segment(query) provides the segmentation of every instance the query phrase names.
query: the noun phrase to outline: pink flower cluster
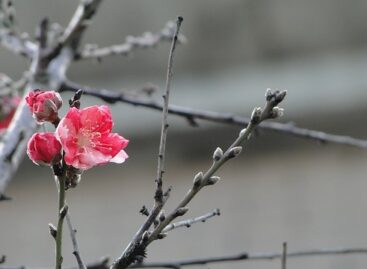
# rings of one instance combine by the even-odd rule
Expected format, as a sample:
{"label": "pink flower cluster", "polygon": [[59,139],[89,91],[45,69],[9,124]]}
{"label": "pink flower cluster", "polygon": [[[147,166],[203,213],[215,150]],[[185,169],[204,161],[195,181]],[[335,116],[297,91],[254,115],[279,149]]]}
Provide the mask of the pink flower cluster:
{"label": "pink flower cluster", "polygon": [[32,136],[28,143],[28,148],[27,152],[30,159],[37,164],[45,164],[50,165],[60,161],[63,151],[63,158],[66,164],[81,170],[86,170],[94,166],[109,163],[107,162],[123,163],[128,156],[124,150],[128,144],[129,141],[116,133],[112,133],[113,122],[110,110],[108,106],[91,106],[83,109],[79,109],[74,107],[70,108],[66,115],[59,121],[57,111],[61,105],[59,96],[56,92],[50,91],[43,91],[37,90],[26,97],[27,102],[35,118],[40,122],[47,121],[54,122],[58,122],[55,133],[37,133]]}

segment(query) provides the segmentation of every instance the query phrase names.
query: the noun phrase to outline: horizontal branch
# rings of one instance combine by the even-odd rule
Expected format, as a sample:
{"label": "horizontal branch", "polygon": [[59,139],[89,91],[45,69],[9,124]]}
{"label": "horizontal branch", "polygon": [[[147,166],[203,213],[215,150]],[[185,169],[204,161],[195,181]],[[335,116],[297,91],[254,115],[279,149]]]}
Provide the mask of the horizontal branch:
{"label": "horizontal branch", "polygon": [[[166,262],[159,262],[140,264],[129,267],[132,268],[169,268],[178,269],[185,266],[204,265],[216,263],[228,262],[241,261],[250,261],[271,260],[278,259],[282,258],[283,253],[279,252],[269,253],[251,253],[246,252],[235,255],[232,255],[213,257],[194,259],[182,260],[178,261]],[[287,252],[287,258],[292,258],[309,257],[316,256],[337,255],[360,254],[367,254],[367,248],[340,248],[338,249],[317,249],[298,251],[291,252]]]}
{"label": "horizontal branch", "polygon": [[[178,269],[186,266],[203,265],[226,262],[244,261],[269,261],[282,258],[282,252],[258,253],[243,252],[238,254],[194,259],[190,259],[167,262],[154,262],[133,265],[128,268],[169,268]],[[297,258],[308,257],[340,255],[350,255],[367,254],[367,248],[322,248],[318,249],[314,249],[297,251],[287,251],[287,258]],[[109,258],[103,258],[102,260],[97,262],[88,264],[87,269],[109,269]],[[0,267],[0,269],[41,269],[40,267],[32,268],[23,266],[9,267]],[[71,269],[78,269],[76,268],[68,268]]]}
{"label": "horizontal branch", "polygon": [[[74,60],[80,60],[95,59],[99,60],[104,57],[109,56],[117,55],[126,56],[130,54],[133,50],[140,49],[154,48],[160,43],[166,41],[170,42],[174,36],[176,27],[176,23],[169,21],[162,30],[156,33],[147,32],[140,36],[135,37],[133,36],[128,36],[124,43],[114,45],[100,48],[93,44],[87,44],[81,52],[76,54]],[[180,34],[178,37],[178,42],[182,43],[186,40],[184,36]]]}
{"label": "horizontal branch", "polygon": [[[306,139],[314,140],[323,143],[331,143],[344,145],[367,149],[367,140],[359,139],[348,136],[336,135],[314,130],[298,127],[291,123],[267,122],[262,122],[257,128],[275,131],[284,134]],[[96,89],[66,80],[59,91],[70,91],[74,92],[78,89],[83,89],[84,94],[99,98],[109,103],[114,103],[119,102],[126,103],[131,105],[144,107],[160,111],[162,110],[162,105],[153,100],[145,100],[141,98],[133,96],[129,96],[122,93],[110,91],[105,89]],[[195,124],[195,120],[204,120],[214,122],[242,126],[240,127],[246,126],[250,123],[250,118],[238,116],[228,113],[223,113],[211,111],[195,109],[181,106],[171,105],[169,107],[169,113],[175,115],[183,117],[189,120],[189,122]]]}

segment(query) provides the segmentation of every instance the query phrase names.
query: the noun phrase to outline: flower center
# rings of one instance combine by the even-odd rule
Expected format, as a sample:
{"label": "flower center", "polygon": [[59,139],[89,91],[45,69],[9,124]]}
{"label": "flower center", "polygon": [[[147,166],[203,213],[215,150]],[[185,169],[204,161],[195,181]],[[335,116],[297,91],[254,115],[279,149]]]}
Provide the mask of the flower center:
{"label": "flower center", "polygon": [[79,131],[78,139],[77,144],[81,147],[89,146],[94,147],[96,146],[95,141],[97,139],[101,137],[101,134],[98,132],[92,132],[83,128],[82,127]]}

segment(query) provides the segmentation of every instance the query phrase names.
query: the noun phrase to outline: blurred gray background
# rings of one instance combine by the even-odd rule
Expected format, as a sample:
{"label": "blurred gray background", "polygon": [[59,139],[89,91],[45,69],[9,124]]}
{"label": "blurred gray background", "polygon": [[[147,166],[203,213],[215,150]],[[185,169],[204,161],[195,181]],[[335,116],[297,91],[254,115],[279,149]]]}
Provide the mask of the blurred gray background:
{"label": "blurred gray background", "polygon": [[[184,16],[183,31],[189,42],[177,49],[172,103],[197,108],[227,112],[248,116],[254,106],[262,105],[266,88],[287,89],[289,94],[284,104],[286,115],[281,121],[294,121],[300,126],[363,138],[367,136],[366,120],[367,82],[367,1],[311,0],[307,1],[275,0],[179,1],[105,0],[84,39],[85,43],[97,43],[101,46],[123,42],[127,35],[139,35],[147,31],[156,32],[178,15]],[[230,254],[243,251],[256,252],[281,251],[282,241],[288,241],[290,251],[322,247],[366,247],[367,204],[366,151],[342,146],[324,145],[270,132],[260,132],[250,143],[241,157],[231,162],[218,173],[223,178],[216,186],[205,190],[191,204],[188,218],[221,208],[222,216],[170,234],[167,239],[153,244],[148,250],[148,261],[158,261]],[[113,116],[116,120],[116,130],[131,141],[127,151],[130,157],[124,165],[106,165],[86,172],[79,187],[68,193],[68,200],[79,240],[82,255],[86,261],[92,262],[105,255],[118,256],[144,219],[138,212],[143,204],[150,206],[152,202],[160,126],[160,113],[116,103],[113,107]],[[47,223],[56,221],[56,189],[49,169],[36,167],[27,158],[7,191],[15,200],[0,204],[0,254],[7,254],[8,265],[53,266],[54,245],[48,233]],[[185,120],[171,115],[167,151],[168,160],[165,182],[174,188],[167,208],[172,208],[190,186],[194,174],[209,167],[213,150],[218,146],[224,148],[232,142],[240,128],[231,126],[201,122],[199,128],[190,128]],[[128,57],[117,56],[104,59],[100,64],[87,61],[73,64],[68,76],[79,83],[116,90],[126,89],[134,92],[150,82],[162,88],[164,84],[169,45],[165,43],[156,48],[136,52]],[[31,33],[44,15],[65,26],[77,6],[77,0],[16,0],[15,5],[20,28]],[[293,259],[289,261],[289,268],[367,268],[367,255]],[[28,62],[0,49],[0,70],[17,80],[28,66]],[[210,265],[210,268],[279,268],[279,261]],[[66,232],[64,253],[66,266],[75,266],[69,239]],[[102,104],[99,99],[83,98],[83,105]]]}

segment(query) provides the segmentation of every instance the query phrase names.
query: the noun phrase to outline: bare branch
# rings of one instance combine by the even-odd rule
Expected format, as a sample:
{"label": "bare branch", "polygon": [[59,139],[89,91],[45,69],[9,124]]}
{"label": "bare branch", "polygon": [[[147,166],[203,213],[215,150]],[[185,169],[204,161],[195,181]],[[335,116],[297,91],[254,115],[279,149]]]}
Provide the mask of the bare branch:
{"label": "bare branch", "polygon": [[80,255],[80,253],[77,240],[76,237],[76,231],[73,227],[71,221],[70,215],[68,212],[66,215],[66,220],[70,234],[73,246],[73,253],[77,261],[79,269],[85,269],[87,268],[84,264]]}
{"label": "bare branch", "polygon": [[7,256],[3,255],[1,256],[0,257],[0,264],[5,263],[6,259],[6,257]]}
{"label": "bare branch", "polygon": [[183,215],[187,212],[188,208],[186,207],[190,202],[199,192],[203,188],[210,185],[214,185],[220,178],[214,175],[226,162],[238,156],[242,149],[241,145],[248,141],[252,133],[261,122],[265,120],[280,117],[283,111],[283,110],[276,106],[285,98],[286,92],[284,91],[281,92],[277,91],[273,92],[269,90],[266,94],[266,105],[262,108],[258,107],[253,110],[250,122],[247,127],[240,132],[239,135],[228,149],[224,152],[218,148],[213,155],[213,162],[210,168],[205,173],[199,172],[194,178],[192,186],[174,210],[154,229],[146,243],[148,245],[155,240],[158,239],[163,230],[175,219]]}
{"label": "bare branch", "polygon": [[[92,44],[87,44],[81,52],[76,54],[74,60],[82,60],[95,59],[100,60],[104,57],[117,55],[126,56],[133,52],[134,50],[141,49],[154,48],[160,43],[166,41],[171,41],[174,36],[176,28],[176,24],[172,21],[168,21],[162,30],[156,33],[147,32],[140,36],[135,37],[131,36],[126,37],[125,43],[100,48],[96,45]],[[186,42],[186,38],[180,33],[178,36],[178,42],[182,43]]]}
{"label": "bare branch", "polygon": [[[229,255],[212,257],[193,259],[182,260],[167,262],[156,262],[131,265],[129,268],[171,268],[175,269],[187,266],[203,265],[227,262],[244,261],[269,261],[278,259],[282,259],[283,252],[257,253],[244,252],[234,255]],[[315,249],[296,251],[287,253],[287,258],[297,258],[321,256],[344,255],[350,255],[367,254],[367,248],[321,248],[319,249]],[[87,269],[108,269],[108,258],[101,259],[101,261],[87,265]],[[32,268],[21,266],[15,267],[0,267],[0,269],[42,269],[40,268]],[[77,268],[69,268],[73,269]]]}
{"label": "bare branch", "polygon": [[167,123],[168,106],[170,87],[173,73],[172,72],[172,67],[175,49],[182,20],[182,17],[178,17],[177,22],[177,26],[171,47],[168,63],[167,72],[166,91],[164,97],[164,105],[162,119],[162,125],[158,160],[157,177],[156,181],[155,202],[153,207],[149,215],[132,240],[128,245],[119,258],[117,258],[111,266],[111,269],[122,269],[126,268],[131,264],[137,261],[137,258],[145,258],[146,238],[143,238],[144,234],[147,234],[147,232],[158,216],[169,196],[170,187],[164,194],[162,188],[162,179],[164,162],[165,148],[168,124]]}
{"label": "bare branch", "polygon": [[212,212],[195,218],[185,220],[169,224],[162,231],[162,233],[166,233],[175,229],[182,227],[189,227],[193,224],[200,222],[204,222],[209,219],[215,216],[219,216],[220,215],[220,211],[221,210],[217,209]]}
{"label": "bare branch", "polygon": [[[304,139],[314,140],[323,143],[331,143],[367,149],[367,140],[359,139],[347,136],[331,134],[319,131],[298,127],[293,123],[263,122],[257,127],[261,129],[275,131],[287,135],[298,137]],[[135,106],[148,108],[159,111],[162,111],[162,105],[153,100],[147,100],[117,92],[110,91],[105,89],[97,89],[75,83],[68,80],[65,80],[59,91],[75,91],[75,89],[83,89],[84,94],[96,97],[112,104],[118,102],[129,104]],[[191,120],[202,120],[219,123],[242,126],[247,126],[251,122],[249,118],[238,116],[228,113],[224,113],[212,111],[195,109],[176,105],[169,105],[168,113]]]}
{"label": "bare branch", "polygon": [[19,34],[16,28],[15,21],[15,10],[12,1],[8,0],[2,0],[0,3],[0,22],[1,26],[0,35],[0,42],[2,46],[8,49],[14,53],[31,59],[36,49],[36,44],[30,41],[28,34],[24,33],[23,34]]}
{"label": "bare branch", "polygon": [[174,54],[176,46],[178,36],[180,28],[183,18],[179,17],[177,21],[177,26],[175,34],[172,43],[169,55],[166,80],[166,85],[165,94],[162,96],[164,101],[163,106],[162,116],[161,131],[159,149],[158,157],[157,176],[156,181],[157,187],[155,195],[156,202],[161,203],[163,198],[162,181],[164,171],[165,159],[165,151],[167,135],[168,128],[169,126],[167,121],[169,100],[170,91],[173,74],[173,66]]}
{"label": "bare branch", "polygon": [[[179,261],[165,262],[160,262],[139,264],[131,266],[130,268],[179,268],[187,266],[202,265],[212,264],[217,263],[239,261],[253,261],[268,260],[281,259],[283,255],[283,252],[275,253],[249,253],[245,252],[235,255],[221,256],[204,258],[183,260]],[[339,248],[337,249],[317,249],[289,252],[287,254],[287,258],[294,258],[307,257],[320,256],[339,255],[362,254],[367,254],[367,248]]]}
{"label": "bare branch", "polygon": [[69,46],[73,48],[74,54],[76,51],[80,40],[83,33],[87,27],[91,24],[91,20],[93,16],[97,11],[98,7],[102,0],[80,0],[80,3],[70,21],[63,34],[59,39],[55,46],[48,52],[46,54],[45,58],[49,60],[53,59],[60,53],[62,49]]}

